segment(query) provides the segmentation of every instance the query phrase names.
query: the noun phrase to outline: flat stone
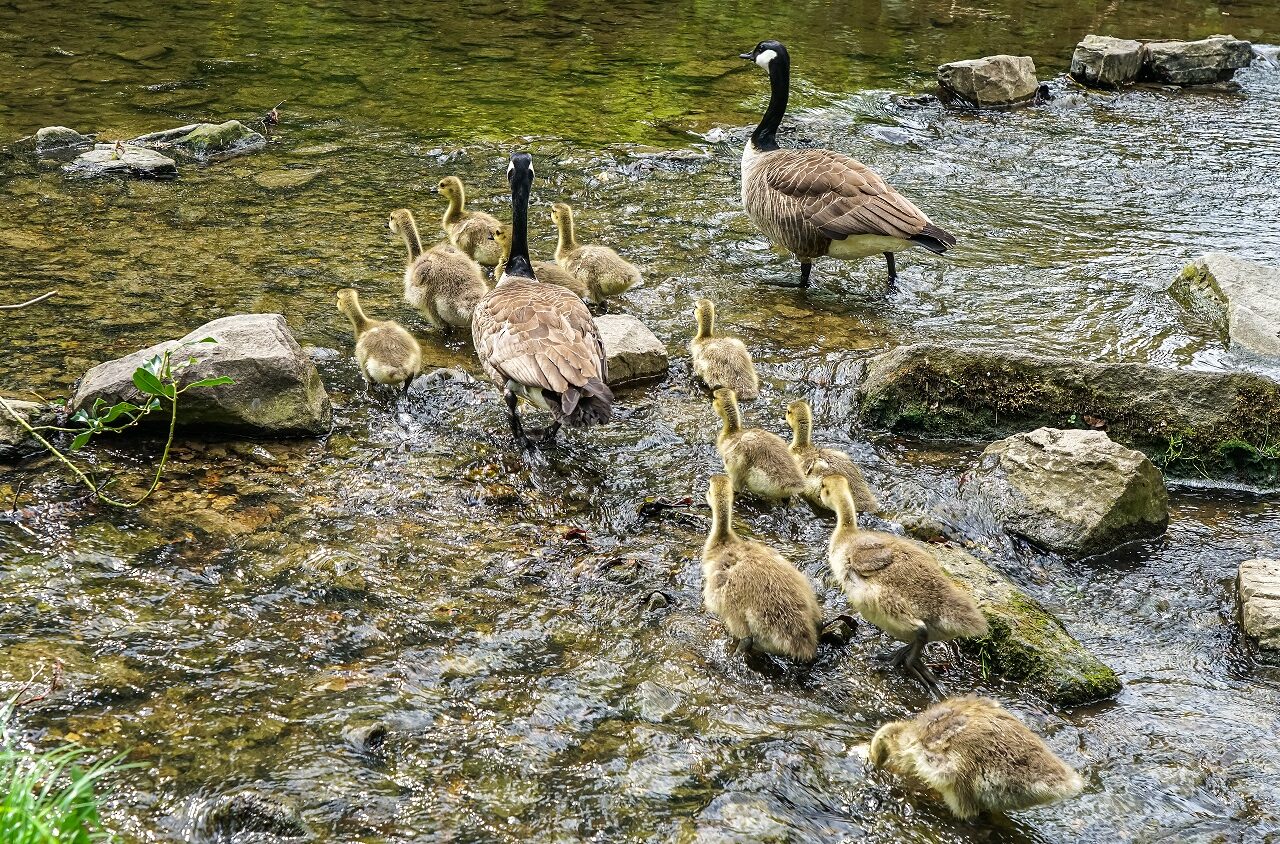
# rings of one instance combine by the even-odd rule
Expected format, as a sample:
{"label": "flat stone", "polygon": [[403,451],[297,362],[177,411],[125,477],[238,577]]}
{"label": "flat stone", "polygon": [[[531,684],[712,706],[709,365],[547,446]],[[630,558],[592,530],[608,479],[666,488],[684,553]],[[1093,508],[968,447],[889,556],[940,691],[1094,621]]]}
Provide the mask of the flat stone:
{"label": "flat stone", "polygon": [[1160,536],[1168,524],[1168,498],[1160,471],[1140,452],[1115,443],[1102,431],[1043,428],[994,442],[984,452],[974,475],[976,486],[1009,531],[1045,548],[1079,558],[1104,553],[1132,540]]}
{"label": "flat stone", "polygon": [[323,172],[319,169],[296,169],[283,168],[256,173],[252,177],[255,184],[267,190],[278,191],[295,189],[309,184]]}
{"label": "flat stone", "polygon": [[665,345],[638,319],[630,315],[608,314],[595,318],[605,350],[608,366],[608,384],[613,385],[629,381],[661,377],[668,371],[668,355]]}
{"label": "flat stone", "polygon": [[861,422],[866,425],[933,438],[990,441],[1040,427],[1066,428],[1099,427],[1118,443],[1140,450],[1168,476],[1237,482],[1267,489],[1280,488],[1280,450],[1275,437],[1280,428],[1280,382],[1253,373],[1180,370],[1138,363],[1104,363],[1061,357],[1046,357],[1001,350],[980,350],[924,342],[898,348],[869,359],[858,389]]}
{"label": "flat stone", "polygon": [[52,126],[39,129],[35,135],[37,152],[74,147],[88,147],[93,145],[94,141],[91,136],[87,136],[65,126]]}
{"label": "flat stone", "polygon": [[1222,339],[1250,353],[1270,358],[1280,358],[1280,269],[1259,264],[1224,253],[1215,252],[1206,254],[1186,267],[1174,281],[1169,291],[1183,306],[1213,325],[1222,334]]}
{"label": "flat stone", "polygon": [[1012,106],[1030,101],[1037,93],[1039,85],[1033,60],[1028,56],[996,55],[978,59],[959,61],[940,65],[937,70],[937,79],[944,92],[968,104],[983,107]]}
{"label": "flat stone", "polygon": [[1240,564],[1237,583],[1241,615],[1244,629],[1247,634],[1257,640],[1261,648],[1280,651],[1280,560],[1259,558],[1245,561]]}
{"label": "flat stone", "polygon": [[[94,367],[81,379],[69,408],[73,413],[101,398],[110,405],[126,400],[140,404],[142,396],[133,383],[133,372],[154,356],[168,350],[195,357],[197,362],[183,370],[179,382],[185,385],[199,379],[222,376],[234,379],[232,384],[191,389],[180,397],[178,424],[188,429],[203,428],[271,436],[318,434],[328,431],[332,415],[331,404],[314,363],[305,355],[280,314],[249,314],[226,317],[211,321],[177,341],[167,341]],[[145,417],[146,424],[158,424],[166,414],[160,411]],[[206,336],[214,338],[217,343],[201,343]]]}
{"label": "flat stone", "polygon": [[1071,60],[1070,73],[1073,78],[1085,85],[1098,88],[1116,88],[1136,81],[1142,71],[1144,55],[1143,45],[1136,40],[1116,38],[1089,34],[1077,45]]}
{"label": "flat stone", "polygon": [[170,48],[160,44],[148,44],[134,48],[117,52],[113,55],[119,58],[134,63],[141,63],[153,60],[161,57],[168,53]]}
{"label": "flat stone", "polygon": [[1024,593],[1005,577],[978,559],[953,546],[930,546],[947,573],[970,589],[991,630],[987,638],[958,640],[961,649],[975,657],[990,672],[1020,684],[1049,702],[1061,706],[1073,706],[1112,697],[1120,691],[1121,684],[1114,672],[1091,653],[1065,629],[1062,623],[1037,601]]}
{"label": "flat stone", "polygon": [[1249,66],[1253,57],[1252,45],[1248,42],[1226,35],[1216,35],[1196,41],[1153,41],[1145,45],[1142,78],[1150,81],[1183,85],[1200,85],[1229,80],[1238,69]]}
{"label": "flat stone", "polygon": [[81,154],[73,161],[63,166],[64,172],[81,177],[89,178],[107,175],[125,175],[143,178],[167,179],[178,177],[176,162],[156,151],[133,145],[96,144],[93,149]]}
{"label": "flat stone", "polygon": [[162,149],[174,148],[199,160],[227,157],[257,151],[265,148],[267,142],[265,137],[237,120],[229,120],[220,124],[207,123],[193,124],[140,136],[130,143]]}

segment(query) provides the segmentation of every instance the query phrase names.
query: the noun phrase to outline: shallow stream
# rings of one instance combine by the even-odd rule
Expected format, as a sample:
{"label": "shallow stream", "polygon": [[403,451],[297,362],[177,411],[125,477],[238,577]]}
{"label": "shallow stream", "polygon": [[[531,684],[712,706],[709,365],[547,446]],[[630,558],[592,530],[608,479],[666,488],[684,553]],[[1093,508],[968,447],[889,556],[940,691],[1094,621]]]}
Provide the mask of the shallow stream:
{"label": "shallow stream", "polygon": [[[63,663],[64,688],[18,717],[36,742],[73,741],[138,763],[107,796],[107,821],[127,841],[280,841],[268,833],[222,836],[209,807],[241,791],[295,807],[316,842],[503,841],[1280,842],[1280,669],[1257,662],[1235,633],[1233,582],[1237,563],[1280,545],[1275,497],[1176,487],[1168,535],[1111,561],[1075,564],[1007,540],[964,512],[958,480],[980,449],[908,441],[853,426],[853,375],[864,356],[921,339],[1180,367],[1248,368],[1162,292],[1184,263],[1210,249],[1280,262],[1280,71],[1256,65],[1238,74],[1239,91],[1085,93],[1058,79],[1047,105],[980,117],[905,98],[928,89],[938,62],[1003,52],[1033,55],[1042,79],[1055,80],[1083,34],[1196,38],[1221,31],[1264,44],[1280,42],[1280,9],[1270,0],[1101,2],[593,3],[106,2],[53,4],[0,1],[0,144],[58,123],[114,140],[204,119],[255,119],[282,98],[284,122],[266,152],[184,170],[177,182],[74,181],[25,154],[0,155],[0,288],[7,303],[58,287],[49,303],[0,316],[4,395],[64,395],[87,367],[236,312],[283,312],[301,343],[340,351],[319,362],[336,407],[334,433],[316,442],[182,442],[156,501],[125,514],[93,504],[46,459],[0,476],[0,695]],[[979,553],[1044,603],[1125,681],[1114,702],[1061,712],[956,662],[946,680],[1004,700],[1086,776],[1083,797],[992,824],[967,825],[863,763],[855,751],[882,721],[915,713],[927,700],[912,681],[876,674],[870,656],[887,645],[872,629],[803,670],[731,659],[724,631],[701,611],[697,557],[707,520],[699,507],[642,517],[646,498],[699,499],[717,462],[711,408],[692,382],[684,349],[697,296],[717,300],[724,324],[750,343],[766,386],[748,419],[780,431],[786,402],[800,394],[815,405],[815,436],[854,453],[891,513],[925,512],[966,526]],[[574,203],[583,235],[614,245],[645,268],[646,283],[619,302],[667,342],[674,364],[665,382],[623,390],[619,422],[530,457],[513,450],[495,391],[482,382],[420,385],[407,400],[364,394],[332,291],[354,284],[371,314],[402,320],[426,340],[431,363],[477,371],[464,344],[438,341],[398,300],[402,251],[385,227],[389,210],[406,205],[433,231],[439,176],[455,172],[470,185],[474,206],[505,215],[505,157],[518,145],[536,157],[534,257],[551,253],[550,202]],[[797,272],[752,229],[737,203],[740,145],[768,96],[764,75],[735,56],[770,35],[793,48],[793,104],[782,142],[846,150],[873,166],[962,240],[948,257],[901,253],[897,289],[885,290],[882,263],[818,264],[808,293],[761,285]],[[743,506],[739,521],[822,582],[830,521],[808,510]],[[91,449],[88,461],[144,472],[157,447],[145,439]]]}

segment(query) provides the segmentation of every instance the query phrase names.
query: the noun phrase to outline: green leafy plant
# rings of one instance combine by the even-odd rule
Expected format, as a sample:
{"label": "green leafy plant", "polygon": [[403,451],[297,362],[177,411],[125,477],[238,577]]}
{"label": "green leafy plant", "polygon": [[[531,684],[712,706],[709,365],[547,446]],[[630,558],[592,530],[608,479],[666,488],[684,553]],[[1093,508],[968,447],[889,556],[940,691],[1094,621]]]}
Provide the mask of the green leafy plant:
{"label": "green leafy plant", "polygon": [[[234,383],[232,379],[224,376],[207,377],[179,386],[181,372],[198,361],[194,356],[174,360],[174,348],[154,356],[134,371],[132,378],[133,385],[143,396],[142,405],[125,400],[109,406],[101,397],[89,408],[82,408],[68,420],[76,427],[32,426],[1,397],[0,404],[16,422],[61,462],[103,502],[113,506],[129,508],[138,506],[155,492],[168,461],[175,434],[178,415],[179,396],[191,389],[213,387]],[[144,417],[162,407],[167,402],[169,406],[168,438],[148,489],[137,500],[125,501],[107,495],[104,491],[110,482],[99,484],[39,432],[50,431],[74,434],[69,451],[80,451],[97,435],[105,433],[119,433],[140,423]],[[215,343],[214,338],[204,338],[200,343]]]}
{"label": "green leafy plant", "polygon": [[10,700],[0,706],[0,840],[8,844],[89,844],[114,840],[112,835],[102,828],[95,788],[103,778],[119,769],[120,757],[105,761],[81,765],[90,751],[76,746],[66,746],[39,752],[22,749],[9,725],[15,702]]}

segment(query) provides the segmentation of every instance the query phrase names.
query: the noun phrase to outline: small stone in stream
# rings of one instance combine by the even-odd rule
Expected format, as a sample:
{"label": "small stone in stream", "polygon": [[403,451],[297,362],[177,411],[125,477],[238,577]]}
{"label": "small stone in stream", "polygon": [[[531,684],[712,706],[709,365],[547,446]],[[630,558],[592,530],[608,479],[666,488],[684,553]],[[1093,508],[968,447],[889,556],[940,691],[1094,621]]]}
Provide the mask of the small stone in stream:
{"label": "small stone in stream", "polygon": [[374,753],[380,751],[384,745],[389,732],[387,726],[381,723],[352,728],[344,732],[343,737],[345,742],[358,752],[363,753]]}
{"label": "small stone in stream", "polygon": [[1145,44],[1142,78],[1149,81],[1182,85],[1201,85],[1230,80],[1237,69],[1249,66],[1253,57],[1252,44],[1228,35],[1215,35],[1196,41],[1156,41]]}
{"label": "small stone in stream", "polygon": [[[171,340],[96,366],[82,377],[69,407],[73,413],[101,398],[109,405],[126,400],[138,403],[143,399],[132,381],[134,372],[153,357],[166,351],[196,358],[196,362],[182,371],[179,383],[188,384],[199,379],[226,376],[235,383],[191,389],[183,393],[178,422],[182,427],[276,436],[325,433],[330,427],[332,412],[330,401],[315,365],[305,356],[280,314],[244,314],[212,320],[176,342]],[[164,413],[146,416],[144,425],[159,424]],[[214,343],[202,342],[204,338],[214,338]]]}
{"label": "small stone in stream", "polygon": [[667,607],[672,603],[666,594],[659,590],[655,590],[648,595],[645,604],[646,610],[653,611]]}
{"label": "small stone in stream", "polygon": [[1258,641],[1260,647],[1265,650],[1280,651],[1280,560],[1259,558],[1243,561],[1239,567],[1237,586],[1241,615],[1245,633]]}
{"label": "small stone in stream", "polygon": [[1144,54],[1143,45],[1135,40],[1116,38],[1089,34],[1075,48],[1070,67],[1070,75],[1085,86],[1100,88],[1116,88],[1136,81],[1142,69]]}
{"label": "small stone in stream", "polygon": [[266,796],[251,792],[242,792],[237,794],[214,799],[211,806],[206,807],[203,818],[197,824],[203,834],[215,840],[251,840],[241,835],[245,833],[260,833],[287,838],[308,838],[309,832],[294,809]]}
{"label": "small stone in stream", "polygon": [[62,126],[43,127],[38,130],[35,137],[36,149],[39,152],[77,147],[88,147],[94,145],[94,139],[90,136],[83,135],[72,129]]}
{"label": "small stone in stream", "polygon": [[820,637],[834,642],[842,646],[846,645],[852,640],[856,633],[856,621],[850,616],[842,615],[833,620],[823,627]]}
{"label": "small stone in stream", "polygon": [[595,318],[600,333],[608,364],[608,384],[614,385],[630,381],[662,377],[668,371],[668,355],[665,345],[638,319],[629,315],[609,314]]}
{"label": "small stone in stream", "polygon": [[1039,86],[1033,60],[1028,56],[996,55],[977,59],[953,62],[941,65],[937,70],[937,79],[943,91],[967,104],[982,107],[1000,107],[1017,105],[1029,102],[1036,96]]}
{"label": "small stone in stream", "polygon": [[684,703],[684,696],[679,692],[652,681],[644,680],[637,688],[636,692],[638,708],[641,718],[655,723],[664,721]]}
{"label": "small stone in stream", "polygon": [[1250,353],[1271,358],[1280,358],[1280,269],[1248,261],[1225,253],[1213,252],[1204,255],[1186,267],[1174,281],[1169,291],[1184,307],[1214,326],[1225,340]]}
{"label": "small stone in stream", "polygon": [[282,168],[262,172],[254,174],[252,178],[255,184],[264,189],[278,191],[294,189],[305,186],[316,179],[323,172],[318,169],[290,169]]}
{"label": "small stone in stream", "polygon": [[177,177],[176,161],[158,152],[142,147],[124,144],[96,144],[93,149],[81,154],[73,161],[62,166],[65,173],[88,178],[106,175],[127,175],[142,178],[168,179]]}
{"label": "small stone in stream", "polygon": [[114,53],[118,58],[135,63],[141,63],[162,57],[169,52],[169,47],[159,44],[150,44]]}
{"label": "small stone in stream", "polygon": [[304,346],[302,349],[304,354],[310,359],[316,362],[337,360],[342,357],[341,353],[336,349],[326,347]]}
{"label": "small stone in stream", "polygon": [[1160,471],[1140,452],[1115,443],[1102,431],[1042,428],[993,443],[984,452],[972,481],[1010,532],[1026,538],[1040,546],[1078,558],[1106,553],[1129,541],[1160,536],[1168,524],[1168,497]]}

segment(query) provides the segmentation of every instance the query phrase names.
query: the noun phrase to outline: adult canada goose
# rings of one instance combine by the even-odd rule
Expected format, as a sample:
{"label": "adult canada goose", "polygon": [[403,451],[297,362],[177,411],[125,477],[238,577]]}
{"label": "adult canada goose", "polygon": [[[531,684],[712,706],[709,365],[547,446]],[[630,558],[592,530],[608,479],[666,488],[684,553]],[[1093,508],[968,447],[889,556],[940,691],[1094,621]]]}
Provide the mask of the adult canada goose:
{"label": "adult canada goose", "polygon": [[778,552],[763,543],[743,539],[733,530],[733,484],[726,475],[712,475],[706,499],[712,511],[712,523],[702,551],[703,593],[706,609],[721,619],[729,633],[737,640],[736,653],[744,653],[752,648],[805,663],[815,660],[822,615],[811,582]]}
{"label": "adult canada goose", "polygon": [[759,383],[749,350],[741,340],[731,337],[715,336],[715,306],[706,298],[696,301],[694,313],[697,327],[696,333],[689,346],[695,374],[713,391],[722,387],[733,390],[739,400],[754,400],[759,395]]}
{"label": "adult canada goose", "polygon": [[821,506],[820,490],[823,477],[834,474],[842,475],[847,479],[858,511],[874,513],[879,511],[879,504],[857,465],[844,451],[816,446],[812,443],[812,409],[806,400],[795,400],[788,407],[786,419],[793,432],[793,438],[789,449],[805,477],[806,487],[805,496],[811,503]]}
{"label": "adult canada goose", "polygon": [[399,209],[390,213],[389,228],[403,238],[408,255],[403,281],[405,302],[417,310],[437,328],[442,330],[470,327],[473,309],[487,289],[482,271],[477,263],[446,241],[424,251],[414,217],[408,209]]}
{"label": "adult canada goose", "polygon": [[[534,274],[538,281],[545,283],[556,284],[568,289],[580,298],[585,299],[588,295],[586,285],[552,261],[534,261],[533,266]],[[494,234],[502,255],[497,266],[504,267],[510,255],[511,236],[509,227],[504,225]]]}
{"label": "adult canada goose", "polygon": [[931,551],[917,542],[890,533],[859,530],[856,519],[857,513],[847,479],[840,475],[828,475],[821,483],[821,502],[836,514],[837,522],[828,546],[828,561],[851,606],[868,621],[905,644],[890,656],[891,664],[918,678],[933,694],[940,694],[940,682],[920,657],[927,642],[988,635],[988,625],[971,595],[947,576]]}
{"label": "adult canada goose", "polygon": [[452,244],[481,265],[487,267],[496,267],[501,253],[494,236],[501,224],[496,218],[485,212],[467,211],[465,207],[466,199],[464,184],[457,176],[447,176],[439,182],[436,190],[447,198],[449,205],[443,216],[442,227]]}
{"label": "adult canada goose", "polygon": [[921,210],[891,187],[870,168],[849,156],[823,149],[780,149],[775,136],[788,104],[790,56],[782,43],[771,40],[761,42],[750,52],[740,56],[768,70],[772,95],[763,117],[745,145],[741,168],[743,205],[749,217],[773,243],[795,254],[801,264],[800,288],[808,286],[813,259],[824,256],[845,259],[859,259],[883,253],[890,283],[896,279],[895,252],[918,245],[940,254],[957,243],[954,236],[931,222]]}
{"label": "adult canada goose", "polygon": [[804,480],[784,441],[776,435],[758,428],[745,428],[735,393],[728,388],[720,388],[713,393],[713,407],[722,420],[722,428],[717,437],[717,448],[722,457],[727,473],[732,479],[735,489],[748,491],[764,499],[786,500],[804,493]]}
{"label": "adult canada goose", "polygon": [[589,301],[595,304],[604,303],[607,298],[618,295],[641,283],[642,279],[640,271],[611,248],[597,245],[584,245],[577,242],[572,209],[566,203],[558,202],[553,205],[552,218],[558,230],[558,241],[555,256],[556,262],[565,270],[580,280],[587,288]]}
{"label": "adult canada goose", "polygon": [[1047,804],[1078,795],[1084,786],[1080,775],[1053,753],[1044,741],[995,701],[975,696],[947,699],[928,708],[913,720],[889,722],[878,729],[871,742],[868,759],[874,767],[886,767],[938,791],[955,816],[970,821],[983,812],[1003,812]]}
{"label": "adult canada goose", "polygon": [[[477,355],[487,375],[503,389],[513,436],[525,447],[535,440],[553,439],[561,424],[583,427],[606,423],[611,419],[613,396],[607,384],[607,362],[597,326],[583,301],[562,286],[537,282],[528,252],[527,237],[528,206],[534,174],[532,159],[527,152],[512,155],[507,173],[512,195],[512,249],[497,285],[484,296],[474,311],[472,330]],[[553,425],[541,431],[525,433],[517,408],[520,398],[552,414]]]}
{"label": "adult canada goose", "polygon": [[367,384],[371,382],[394,386],[403,384],[406,390],[413,377],[421,370],[422,356],[419,344],[407,330],[394,321],[371,320],[362,310],[356,289],[347,288],[337,291],[337,309],[346,316],[353,327],[355,338],[355,356]]}

